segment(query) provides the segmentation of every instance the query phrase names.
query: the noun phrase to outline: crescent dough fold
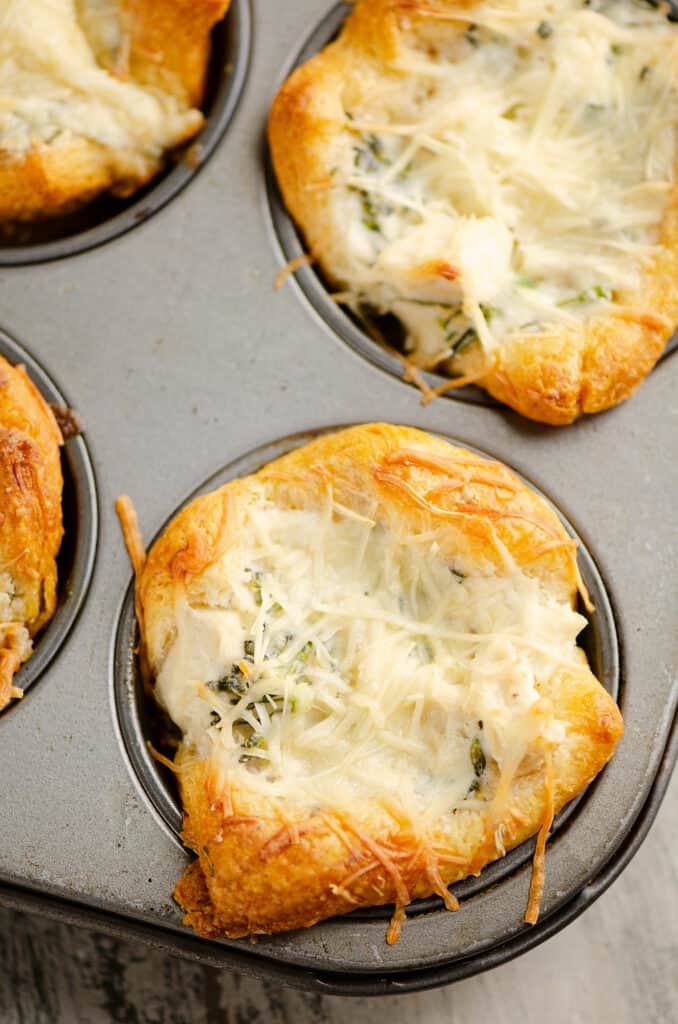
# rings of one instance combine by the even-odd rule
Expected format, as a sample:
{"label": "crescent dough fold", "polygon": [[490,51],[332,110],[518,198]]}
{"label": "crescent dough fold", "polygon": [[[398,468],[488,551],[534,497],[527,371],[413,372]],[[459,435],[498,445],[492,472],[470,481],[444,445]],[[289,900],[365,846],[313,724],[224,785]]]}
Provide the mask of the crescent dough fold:
{"label": "crescent dough fold", "polygon": [[[198,855],[175,890],[188,922],[203,936],[241,936],[301,927],[363,905],[397,904],[387,939],[396,941],[409,900],[438,892],[451,910],[457,905],[447,885],[474,873],[539,830],[544,841],[554,813],[584,788],[609,759],[623,730],[619,709],[591,672],[575,638],[586,621],[574,608],[579,579],[574,543],[549,505],[502,465],[411,428],[372,423],[322,437],[246,476],[195,500],[178,514],[157,541],[138,577],[137,604],[145,650],[158,699],[183,732],[174,763],[184,809],[184,840]],[[536,920],[544,859],[539,856],[527,919]]]}

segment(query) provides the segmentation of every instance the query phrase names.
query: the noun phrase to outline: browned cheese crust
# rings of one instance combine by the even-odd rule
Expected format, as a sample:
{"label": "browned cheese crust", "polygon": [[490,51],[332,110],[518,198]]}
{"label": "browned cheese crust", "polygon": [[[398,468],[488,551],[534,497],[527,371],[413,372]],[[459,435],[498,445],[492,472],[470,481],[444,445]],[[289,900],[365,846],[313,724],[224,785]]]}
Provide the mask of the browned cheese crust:
{"label": "browned cheese crust", "polygon": [[57,574],[56,558],[63,534],[61,505],[62,485],[60,455],[61,435],[51,411],[20,365],[14,368],[0,356],[0,578],[7,573],[12,593],[21,601],[22,614],[16,620],[3,621],[0,615],[0,708],[4,707],[12,695],[12,679],[25,655],[25,645],[20,637],[24,626],[32,638],[55,613]]}
{"label": "browned cheese crust", "polygon": [[[125,27],[125,38],[121,63],[118,67],[107,53],[97,53],[98,62],[114,76],[162,91],[188,107],[200,105],[203,99],[210,52],[210,30],[226,13],[231,0],[119,0],[122,21]],[[119,196],[129,196],[149,182],[163,167],[160,159],[143,174],[132,175],[121,168],[114,151],[90,138],[72,136],[65,145],[60,141],[38,145],[23,156],[0,153],[0,221],[16,222],[60,216],[75,211],[108,190]],[[198,129],[192,128],[180,142],[188,142]]]}
{"label": "browned cheese crust", "polygon": [[[583,413],[597,413],[627,399],[656,364],[678,321],[678,186],[672,188],[661,227],[659,251],[644,268],[638,289],[618,297],[620,309],[585,319],[579,328],[565,327],[537,333],[513,332],[483,376],[478,374],[478,358],[473,349],[455,358],[454,369],[463,379],[467,374],[492,395],[529,418],[555,425],[570,423]],[[335,41],[290,75],[274,100],[269,119],[269,139],[276,175],[287,207],[303,233],[310,252],[330,283],[343,287],[335,272],[333,237],[337,229],[332,214],[332,168],[339,162],[340,140],[346,126],[346,108],[366,101],[372,91],[378,95],[381,77],[400,74],[391,68],[401,50],[404,33],[431,32],[431,22],[438,33],[464,32],[468,25],[432,18],[432,12],[451,7],[468,9],[470,21],[478,0],[467,0],[462,5],[444,0],[431,4],[400,0],[359,0]]]}
{"label": "browned cheese crust", "polygon": [[[222,777],[213,762],[198,759],[191,749],[180,749],[174,761],[184,809],[184,839],[199,857],[187,870],[175,893],[190,925],[202,936],[242,936],[303,927],[363,905],[404,904],[414,898],[439,893],[453,910],[456,903],[445,887],[479,871],[487,864],[535,833],[548,817],[549,796],[556,812],[594,778],[611,756],[623,730],[619,709],[582,660],[581,668],[564,667],[540,685],[541,698],[551,702],[567,725],[566,738],[548,756],[535,746],[522,761],[497,819],[496,809],[455,811],[451,832],[435,828],[425,836],[380,805],[367,822],[327,811],[308,812],[288,800],[268,798],[247,788],[246,776]],[[550,507],[505,467],[411,428],[374,423],[325,436],[269,464],[254,477],[235,481],[196,500],[178,514],[152,549],[138,583],[138,604],[151,670],[157,672],[174,634],[173,607],[178,594],[197,597],[200,574],[237,539],[230,534],[231,511],[247,496],[251,479],[268,482],[267,495],[288,506],[321,498],[328,480],[338,501],[355,508],[356,493],[378,500],[376,518],[393,527],[415,532],[441,527],[442,558],[461,552],[468,558],[501,566],[498,539],[524,571],[538,577],[560,598],[575,598],[578,578],[573,543]],[[399,931],[399,920],[388,934],[393,942]]]}

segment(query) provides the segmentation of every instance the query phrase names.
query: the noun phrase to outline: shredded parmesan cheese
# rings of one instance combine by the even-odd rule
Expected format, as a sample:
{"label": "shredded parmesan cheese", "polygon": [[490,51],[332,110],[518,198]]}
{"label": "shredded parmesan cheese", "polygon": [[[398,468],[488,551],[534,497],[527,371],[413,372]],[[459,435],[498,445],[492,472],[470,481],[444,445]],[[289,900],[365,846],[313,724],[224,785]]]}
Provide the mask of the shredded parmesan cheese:
{"label": "shredded parmesan cheese", "polygon": [[295,273],[304,266],[309,265],[313,263],[313,257],[309,254],[304,253],[299,255],[288,261],[284,267],[280,271],[276,277],[274,285],[275,290],[279,290],[283,285],[289,276]]}
{"label": "shredded parmesan cheese", "polygon": [[[514,804],[514,780],[544,762],[545,795],[526,920],[536,922],[543,887],[545,843],[554,815],[552,749],[564,740],[568,726],[542,692],[554,674],[586,664],[575,638],[587,621],[570,607],[570,586],[550,587],[521,568],[499,539],[498,520],[526,523],[545,536],[534,557],[563,547],[574,558],[574,542],[563,537],[548,516],[510,508],[519,486],[504,466],[455,449],[447,457],[414,446],[390,452],[371,472],[377,490],[361,492],[315,463],[307,470],[322,482],[319,490],[267,478],[249,477],[246,488],[222,492],[222,525],[211,538],[192,538],[169,562],[178,572],[172,592],[174,629],[156,667],[155,695],[184,734],[180,760],[173,762],[149,745],[152,756],[175,773],[206,764],[205,789],[212,812],[222,809],[224,826],[258,819],[234,814],[234,790],[265,798],[276,825],[258,854],[263,864],[275,859],[313,831],[329,829],[347,849],[346,872],[330,889],[348,904],[361,903],[361,887],[394,896],[395,906],[386,941],[397,942],[412,894],[426,885],[453,911],[459,906],[443,880],[445,865],[471,870],[506,852],[512,826],[529,821]],[[484,560],[449,545],[457,516],[486,527],[496,553]],[[115,502],[136,574],[144,568],[145,555],[132,503],[124,496]],[[470,855],[456,846],[456,813],[480,812],[482,833]],[[424,510],[419,526],[388,517],[394,502],[380,500],[382,487],[406,492],[408,508]],[[487,487],[500,497],[497,507],[484,507],[477,489]],[[425,494],[416,489],[422,469],[428,474]],[[454,494],[453,509],[443,507],[448,494]]]}
{"label": "shredded parmesan cheese", "polygon": [[[186,748],[210,760],[222,777],[245,780],[248,789],[291,800],[294,806],[340,815],[355,828],[388,802],[388,816],[413,817],[417,834],[425,835],[430,824],[450,821],[455,808],[486,806],[494,797],[495,777],[514,773],[526,751],[537,741],[547,744],[563,738],[565,726],[539,695],[540,683],[564,666],[580,666],[583,658],[575,639],[586,620],[512,563],[503,570],[444,559],[434,533],[402,537],[376,518],[369,504],[350,511],[328,491],[324,506],[285,507],[268,498],[263,484],[260,493],[233,511],[244,541],[229,548],[192,584],[191,597],[176,595],[176,633],[157,675],[156,695],[183,732]],[[435,859],[428,858],[426,870],[435,882]],[[470,475],[481,472],[471,459],[466,467]]]}
{"label": "shredded parmesan cheese", "polygon": [[552,755],[551,751],[547,751],[545,755],[546,779],[546,788],[543,821],[538,835],[533,864],[533,872],[530,887],[528,905],[525,915],[525,923],[536,924],[538,919],[545,878],[545,849],[549,831],[552,825],[554,816],[554,805]]}

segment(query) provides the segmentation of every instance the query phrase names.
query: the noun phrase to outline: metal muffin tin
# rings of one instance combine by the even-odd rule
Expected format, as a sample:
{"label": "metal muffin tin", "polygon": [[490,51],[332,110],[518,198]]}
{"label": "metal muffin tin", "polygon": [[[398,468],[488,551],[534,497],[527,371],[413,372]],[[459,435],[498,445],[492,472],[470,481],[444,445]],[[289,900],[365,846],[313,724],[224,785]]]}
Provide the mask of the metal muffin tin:
{"label": "metal muffin tin", "polygon": [[[0,773],[17,781],[0,792],[0,901],[126,933],[176,952],[304,987],[353,994],[431,987],[495,965],[543,940],[588,906],[618,874],[644,837],[659,804],[677,753],[669,738],[676,707],[678,564],[674,519],[678,472],[674,457],[678,360],[666,358],[627,404],[559,430],[528,422],[502,406],[451,399],[422,408],[416,391],[351,349],[334,321],[291,280],[277,293],[272,285],[283,261],[266,169],[265,122],[272,95],[310,33],[328,15],[327,33],[336,30],[336,11],[319,0],[290,0],[274,13],[260,0],[250,10],[243,2],[235,10],[252,25],[252,58],[241,97],[227,132],[202,172],[156,216],[86,255],[10,268],[1,281],[0,323],[62,378],[83,419],[96,466],[102,530],[90,595],[76,629],[29,698],[0,719]],[[476,879],[455,888],[465,900],[455,916],[431,902],[416,906],[396,947],[386,946],[382,911],[325,922],[308,930],[258,940],[209,942],[186,930],[170,894],[188,859],[176,838],[177,812],[173,796],[153,764],[141,761],[131,648],[130,569],[114,514],[114,498],[123,491],[133,496],[146,537],[151,537],[187,494],[248,470],[306,435],[336,424],[383,419],[416,425],[488,452],[513,466],[554,501],[591,554],[581,565],[597,592],[598,620],[591,626],[592,656],[612,687],[616,653],[626,733],[613,760],[560,824],[547,852],[547,878],[541,921],[532,929],[522,923],[529,880],[529,844]]]}

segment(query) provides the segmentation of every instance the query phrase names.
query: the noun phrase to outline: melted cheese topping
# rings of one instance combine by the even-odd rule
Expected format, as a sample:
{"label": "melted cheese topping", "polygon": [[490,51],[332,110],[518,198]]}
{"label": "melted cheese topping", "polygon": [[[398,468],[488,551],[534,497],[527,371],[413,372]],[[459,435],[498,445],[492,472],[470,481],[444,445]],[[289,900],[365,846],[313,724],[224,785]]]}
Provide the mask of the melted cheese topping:
{"label": "melted cheese topping", "polygon": [[466,9],[434,0],[421,6],[430,18],[404,34],[397,58],[377,74],[346,82],[342,95],[347,123],[331,168],[336,234],[327,264],[357,312],[395,313],[407,330],[406,347],[420,364],[432,366],[478,341],[488,353],[513,333],[579,327],[583,320],[638,287],[643,266],[658,251],[659,227],[674,180],[676,157],[678,34],[660,11],[636,0],[519,0],[498,0]]}
{"label": "melted cheese topping", "polygon": [[201,757],[212,757],[229,778],[246,777],[248,788],[291,799],[303,806],[347,811],[380,803],[407,809],[407,815],[438,821],[457,806],[471,807],[491,797],[498,772],[513,774],[537,737],[553,743],[563,739],[566,727],[537,688],[564,665],[580,667],[585,659],[575,640],[586,620],[546,591],[541,583],[513,567],[502,575],[443,559],[434,534],[395,536],[386,525],[328,499],[325,508],[282,508],[260,493],[238,511],[240,544],[230,549],[191,586],[192,603],[180,596],[175,607],[176,632],[156,679],[156,696],[183,732],[186,745]]}
{"label": "melted cheese topping", "polygon": [[122,175],[133,177],[146,175],[165,150],[180,143],[200,128],[203,115],[156,89],[142,87],[107,70],[125,57],[125,36],[119,4],[103,0],[0,0],[0,153],[19,158],[38,145],[70,144],[78,137],[110,149]]}

